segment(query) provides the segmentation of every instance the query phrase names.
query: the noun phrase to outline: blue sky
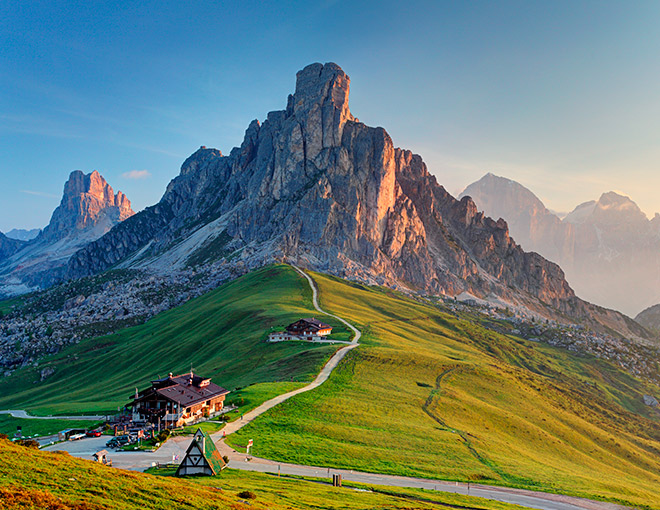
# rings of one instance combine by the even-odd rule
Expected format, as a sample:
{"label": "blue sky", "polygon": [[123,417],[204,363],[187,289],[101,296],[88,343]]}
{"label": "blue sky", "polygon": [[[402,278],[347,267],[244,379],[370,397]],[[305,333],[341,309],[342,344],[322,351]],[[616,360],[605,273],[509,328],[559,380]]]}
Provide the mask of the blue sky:
{"label": "blue sky", "polygon": [[351,77],[351,111],[366,124],[386,127],[396,145],[418,152],[441,183],[453,194],[488,171],[510,177],[529,187],[552,208],[564,211],[613,189],[632,197],[649,215],[660,210],[660,88],[660,2],[452,2],[184,2],[106,2],[6,1],[0,3],[0,188],[0,229],[44,227],[59,201],[64,182],[72,170],[99,170],[114,188],[125,192],[137,210],[157,202],[185,158],[202,144],[227,152],[240,143],[249,121],[286,106],[286,96],[293,91],[296,71],[312,62],[337,62]]}

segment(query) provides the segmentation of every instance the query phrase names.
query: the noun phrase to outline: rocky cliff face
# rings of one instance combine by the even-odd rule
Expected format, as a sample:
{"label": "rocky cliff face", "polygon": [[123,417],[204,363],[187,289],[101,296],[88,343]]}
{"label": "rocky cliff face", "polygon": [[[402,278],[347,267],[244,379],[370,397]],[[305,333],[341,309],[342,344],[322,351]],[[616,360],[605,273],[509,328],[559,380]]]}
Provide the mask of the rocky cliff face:
{"label": "rocky cliff face", "polygon": [[73,253],[100,237],[120,222],[134,214],[127,198],[119,191],[116,195],[105,180],[97,171],[87,174],[74,170],[66,182],[61,203],[54,211],[49,224],[36,238],[25,243],[3,260],[0,256],[0,296],[18,294],[47,286],[63,277],[67,263]]}
{"label": "rocky cliff face", "polygon": [[7,237],[2,233],[0,231],[0,262],[4,260],[12,255],[21,249],[25,244],[25,242]]}
{"label": "rocky cliff face", "polygon": [[502,218],[506,221],[513,236],[523,249],[540,253],[544,257],[557,263],[565,270],[563,263],[572,249],[573,231],[571,227],[561,221],[556,215],[549,211],[539,199],[528,189],[514,181],[488,173],[478,181],[469,185],[458,197],[462,198],[468,196],[472,198],[479,209],[494,218]]}
{"label": "rocky cliff face", "polygon": [[232,254],[232,259],[253,267],[277,260],[287,260],[343,276],[434,293],[456,294],[466,290],[482,297],[491,293],[547,311],[545,304],[569,314],[588,316],[586,305],[575,297],[558,266],[533,253],[526,253],[510,238],[506,222],[489,219],[467,198],[457,202],[430,174],[420,156],[395,147],[385,129],[368,127],[352,116],[348,106],[350,79],[336,64],[312,64],[297,74],[295,93],[288,98],[286,110],[271,112],[262,124],[254,120],[247,129],[243,143],[226,157],[214,149],[202,148],[188,158],[158,204],[130,218],[104,236],[75,254],[69,264],[69,276],[76,277],[94,273],[115,265],[167,269],[199,261],[205,257]]}
{"label": "rocky cliff face", "polygon": [[506,219],[513,235],[525,249],[534,251],[557,262],[566,271],[567,279],[580,296],[601,305],[614,308],[633,315],[641,309],[660,300],[660,215],[650,221],[632,200],[614,192],[605,193],[596,201],[587,202],[578,206],[562,220],[548,211],[533,193],[514,181],[489,174],[467,187],[461,196],[470,196],[486,214]]}
{"label": "rocky cliff face", "polygon": [[92,230],[102,230],[107,231],[118,223],[133,215],[130,202],[120,190],[116,195],[112,188],[97,170],[87,175],[80,171],[73,171],[65,184],[62,199],[59,206],[54,211],[49,224],[40,235],[41,240],[52,242],[59,240],[77,233]]}

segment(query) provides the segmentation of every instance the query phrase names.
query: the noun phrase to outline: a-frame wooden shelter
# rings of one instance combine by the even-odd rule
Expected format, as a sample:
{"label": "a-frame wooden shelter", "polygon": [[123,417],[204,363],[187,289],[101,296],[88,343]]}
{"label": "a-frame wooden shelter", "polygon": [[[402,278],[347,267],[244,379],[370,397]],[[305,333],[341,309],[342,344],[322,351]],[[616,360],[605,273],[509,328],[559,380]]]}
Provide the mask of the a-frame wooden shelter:
{"label": "a-frame wooden shelter", "polygon": [[225,463],[208,433],[205,432],[198,428],[188,448],[185,456],[178,468],[175,476],[196,475],[217,475],[225,467]]}

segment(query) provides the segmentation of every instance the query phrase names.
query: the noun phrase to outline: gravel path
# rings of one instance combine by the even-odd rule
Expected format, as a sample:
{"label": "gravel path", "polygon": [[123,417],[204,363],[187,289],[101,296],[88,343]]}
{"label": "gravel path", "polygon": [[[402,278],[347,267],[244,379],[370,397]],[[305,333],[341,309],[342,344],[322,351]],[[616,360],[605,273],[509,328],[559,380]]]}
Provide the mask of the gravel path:
{"label": "gravel path", "polygon": [[253,410],[247,413],[240,419],[227,424],[222,431],[211,436],[215,442],[223,440],[223,434],[228,435],[237,431],[268,410],[286,400],[294,396],[311,390],[323,384],[329,377],[332,372],[347,353],[352,349],[358,346],[358,342],[361,336],[361,332],[351,324],[342,318],[324,311],[319,307],[318,300],[318,290],[313,280],[306,273],[296,266],[293,266],[299,273],[307,279],[312,290],[312,299],[314,307],[319,312],[337,319],[347,326],[354,334],[353,338],[350,344],[338,350],[325,365],[313,382],[301,388],[280,395],[265,402]]}

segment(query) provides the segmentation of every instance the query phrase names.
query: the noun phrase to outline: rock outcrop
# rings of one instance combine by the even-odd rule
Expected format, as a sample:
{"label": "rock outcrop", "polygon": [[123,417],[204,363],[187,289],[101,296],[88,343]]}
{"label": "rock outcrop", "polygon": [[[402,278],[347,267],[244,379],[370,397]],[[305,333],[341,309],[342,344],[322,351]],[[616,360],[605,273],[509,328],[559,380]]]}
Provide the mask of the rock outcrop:
{"label": "rock outcrop", "polygon": [[465,290],[482,297],[493,293],[547,313],[551,309],[588,319],[593,316],[586,304],[575,297],[560,268],[535,253],[526,253],[514,242],[504,221],[495,221],[479,212],[471,199],[456,200],[430,174],[420,156],[395,147],[385,129],[368,127],[352,116],[348,106],[350,78],[335,64],[311,64],[297,74],[295,93],[288,98],[286,110],[271,112],[262,124],[254,120],[247,129],[243,143],[226,157],[214,149],[201,148],[186,160],[159,203],[130,218],[71,257],[68,275],[72,278],[96,273],[119,263],[120,267],[150,267],[163,270],[185,265],[213,253],[227,255],[254,267],[277,260],[287,260],[346,277],[433,293],[457,294]]}
{"label": "rock outcrop", "polygon": [[559,264],[566,273],[568,280],[578,295],[592,302],[619,310],[632,315],[660,300],[660,215],[650,221],[630,198],[614,192],[605,193],[596,201],[590,201],[579,205],[562,220],[548,210],[533,193],[514,181],[489,174],[466,188],[461,196],[470,196],[487,215],[504,218],[509,225],[512,234],[524,249],[535,251]]}
{"label": "rock outcrop", "polygon": [[80,171],[73,171],[65,184],[62,200],[55,210],[48,225],[38,237],[43,241],[54,242],[77,233],[92,230],[104,230],[103,234],[118,223],[133,215],[130,202],[120,190],[116,195],[112,188],[97,170],[87,175]]}
{"label": "rock outcrop", "polygon": [[21,249],[25,244],[25,242],[7,237],[7,236],[0,232],[0,262],[6,259]]}
{"label": "rock outcrop", "polygon": [[557,263],[565,270],[562,263],[571,249],[573,234],[571,226],[564,223],[541,202],[531,191],[515,181],[488,173],[479,180],[469,185],[458,197],[462,198],[468,196],[474,200],[479,210],[494,218],[503,218],[508,224],[511,234],[524,250],[538,252],[544,257]]}
{"label": "rock outcrop", "polygon": [[20,248],[4,259],[0,258],[0,296],[19,294],[47,286],[62,279],[69,259],[75,252],[103,235],[120,222],[134,214],[129,201],[121,191],[116,194],[97,170],[87,175],[80,171],[73,171],[66,183],[62,199],[59,206],[54,211],[49,225],[32,240],[27,242],[21,242]]}

